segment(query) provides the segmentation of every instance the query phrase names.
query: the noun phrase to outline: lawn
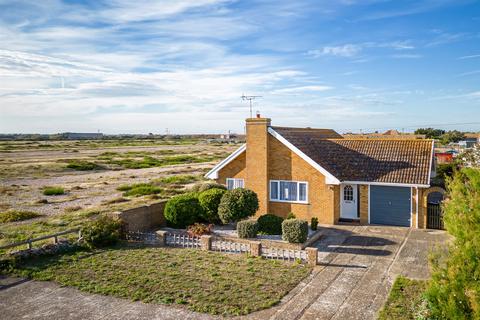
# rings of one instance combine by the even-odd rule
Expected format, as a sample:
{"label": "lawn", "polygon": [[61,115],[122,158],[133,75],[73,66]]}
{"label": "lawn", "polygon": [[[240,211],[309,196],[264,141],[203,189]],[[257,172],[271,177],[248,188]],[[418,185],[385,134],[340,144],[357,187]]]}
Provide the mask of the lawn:
{"label": "lawn", "polygon": [[379,315],[379,320],[384,320],[393,319],[397,320],[418,319],[425,319],[428,312],[426,302],[423,298],[423,294],[426,288],[427,282],[420,280],[413,280],[400,276],[395,281],[393,285],[388,299]]}
{"label": "lawn", "polygon": [[183,249],[119,246],[91,253],[84,251],[55,256],[32,259],[19,266],[15,272],[39,280],[55,281],[63,285],[76,287],[83,291],[114,296],[149,303],[174,303],[184,305],[194,311],[226,315],[241,315],[273,306],[311,272],[311,268],[301,264],[276,261],[234,254],[223,254],[192,249]]}

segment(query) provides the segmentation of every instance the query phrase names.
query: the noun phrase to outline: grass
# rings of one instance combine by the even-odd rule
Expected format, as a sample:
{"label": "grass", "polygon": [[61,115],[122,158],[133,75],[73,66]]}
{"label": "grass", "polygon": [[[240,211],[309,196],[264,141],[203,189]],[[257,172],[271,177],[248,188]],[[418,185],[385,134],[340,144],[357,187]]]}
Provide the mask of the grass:
{"label": "grass", "polygon": [[87,161],[77,160],[70,160],[66,167],[70,169],[76,170],[79,171],[88,171],[98,169],[102,168],[101,167],[95,163]]}
{"label": "grass", "polygon": [[69,253],[62,255],[32,259],[17,267],[15,273],[39,280],[55,281],[63,285],[76,287],[87,292],[108,295],[151,303],[181,304],[194,311],[225,315],[242,315],[273,306],[311,272],[311,268],[304,265],[250,257],[243,255],[230,255],[191,249],[154,248],[142,247],[125,247],[119,246],[89,254],[83,252]]}
{"label": "grass", "polygon": [[117,190],[122,191],[124,191],[123,196],[140,196],[156,194],[161,193],[163,189],[159,187],[153,185],[149,183],[139,183],[137,184],[127,185],[123,185],[117,188]]}
{"label": "grass", "polygon": [[28,211],[10,210],[11,211],[1,212],[0,215],[0,223],[4,223],[11,222],[27,220],[41,216],[41,215],[35,212]]}
{"label": "grass", "polygon": [[195,182],[201,179],[201,177],[197,175],[174,175],[155,180],[155,182],[162,184],[177,184],[184,185]]}
{"label": "grass", "polygon": [[45,187],[43,190],[43,194],[49,196],[64,195],[65,193],[65,191],[63,187],[53,186],[51,187]]}
{"label": "grass", "polygon": [[390,292],[388,299],[379,314],[379,320],[387,320],[391,319],[393,320],[422,319],[427,318],[428,311],[426,302],[423,297],[423,294],[426,288],[427,282],[420,280],[414,280],[399,276],[395,281]]}

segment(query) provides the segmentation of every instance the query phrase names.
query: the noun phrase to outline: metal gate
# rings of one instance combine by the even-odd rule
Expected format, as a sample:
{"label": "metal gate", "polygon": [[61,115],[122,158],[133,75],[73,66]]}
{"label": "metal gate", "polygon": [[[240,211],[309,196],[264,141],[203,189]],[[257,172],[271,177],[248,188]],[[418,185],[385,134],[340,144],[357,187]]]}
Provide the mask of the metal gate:
{"label": "metal gate", "polygon": [[427,208],[427,228],[432,229],[444,229],[443,220],[443,215],[441,205],[439,204],[428,203]]}

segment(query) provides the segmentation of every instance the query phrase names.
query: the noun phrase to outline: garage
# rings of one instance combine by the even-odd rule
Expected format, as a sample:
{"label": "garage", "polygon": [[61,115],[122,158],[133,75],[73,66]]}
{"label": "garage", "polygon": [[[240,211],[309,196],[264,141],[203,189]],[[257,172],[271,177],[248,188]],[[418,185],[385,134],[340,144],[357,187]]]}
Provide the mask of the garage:
{"label": "garage", "polygon": [[407,187],[375,186],[370,186],[370,223],[373,224],[400,226],[410,227],[411,211],[411,189]]}

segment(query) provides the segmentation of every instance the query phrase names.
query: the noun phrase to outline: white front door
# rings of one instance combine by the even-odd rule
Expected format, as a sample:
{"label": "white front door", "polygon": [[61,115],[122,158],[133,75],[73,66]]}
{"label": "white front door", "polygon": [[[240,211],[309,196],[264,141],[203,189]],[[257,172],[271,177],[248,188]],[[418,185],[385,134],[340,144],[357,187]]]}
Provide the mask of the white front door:
{"label": "white front door", "polygon": [[341,185],[341,218],[352,219],[358,219],[358,211],[357,194],[358,196],[357,187],[359,186],[352,184]]}

